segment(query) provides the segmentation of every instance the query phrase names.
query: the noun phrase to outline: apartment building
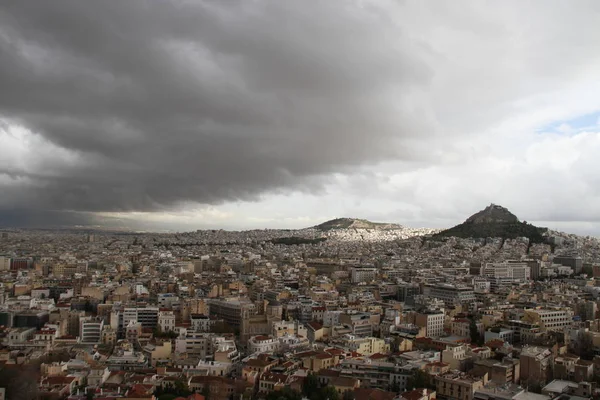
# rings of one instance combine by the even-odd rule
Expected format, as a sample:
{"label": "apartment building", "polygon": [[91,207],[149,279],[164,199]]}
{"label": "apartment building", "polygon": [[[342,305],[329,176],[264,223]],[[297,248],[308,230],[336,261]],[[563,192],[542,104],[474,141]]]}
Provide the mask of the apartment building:
{"label": "apartment building", "polygon": [[467,362],[471,359],[467,351],[469,346],[465,345],[461,345],[459,346],[447,346],[445,350],[442,351],[441,356],[441,362],[449,364],[451,370],[458,370],[466,372],[467,368]]}
{"label": "apartment building", "polygon": [[369,313],[355,312],[353,313],[344,313],[339,316],[339,323],[343,325],[347,325],[351,330],[353,335],[360,336],[373,336],[373,324],[379,324],[380,315],[373,315]]}
{"label": "apartment building", "polygon": [[444,333],[444,323],[445,315],[443,311],[439,310],[434,311],[430,310],[415,314],[415,325],[420,327],[424,327],[426,336],[433,338],[441,337]]}
{"label": "apartment building", "polygon": [[521,382],[527,384],[546,384],[552,373],[552,366],[554,359],[552,352],[548,348],[536,346],[524,346],[519,357],[520,362]]}
{"label": "apartment building", "polygon": [[175,352],[179,354],[187,354],[188,357],[197,357],[203,360],[213,356],[212,341],[214,335],[205,333],[189,331],[184,331],[175,341]]}
{"label": "apartment building", "polygon": [[574,314],[572,310],[529,309],[531,310],[525,310],[524,315],[522,319],[523,321],[539,325],[542,332],[547,331],[561,331],[565,328],[570,327],[572,323]]}
{"label": "apartment building", "polygon": [[104,327],[104,320],[101,318],[88,317],[80,318],[80,342],[85,343],[102,343],[102,331]]}
{"label": "apartment building", "polygon": [[254,304],[248,298],[225,298],[221,299],[209,299],[209,308],[210,316],[220,319],[235,329],[241,330],[243,320],[247,319],[256,314],[256,309]]}
{"label": "apartment building", "polygon": [[488,381],[487,375],[480,377],[469,375],[462,372],[451,371],[444,374],[436,375],[435,380],[436,390],[438,398],[448,400],[472,400],[476,391],[482,389]]}
{"label": "apartment building", "polygon": [[260,335],[251,337],[248,341],[248,350],[250,354],[255,353],[261,353],[274,352],[278,350],[280,346],[280,343],[278,339],[272,336]]}
{"label": "apartment building", "polygon": [[390,346],[385,340],[373,337],[368,337],[360,338],[352,337],[344,343],[349,349],[358,353],[364,355],[368,356],[377,353],[386,353],[390,351]]}
{"label": "apartment building", "polygon": [[163,332],[169,332],[174,330],[175,328],[176,317],[172,311],[159,311],[157,324],[159,329]]}
{"label": "apartment building", "polygon": [[377,269],[373,267],[351,267],[351,282],[354,283],[366,282],[370,282],[374,281],[377,275]]}
{"label": "apartment building", "polygon": [[442,300],[447,307],[452,307],[459,304],[467,304],[475,301],[475,294],[473,288],[464,286],[441,283],[440,284],[426,285],[423,289],[423,294],[427,297]]}
{"label": "apartment building", "polygon": [[496,263],[487,263],[480,268],[480,275],[486,278],[490,281],[490,285],[491,291],[495,292],[502,288],[515,283],[523,283],[531,279],[531,268],[527,262],[523,262],[507,261],[508,262]]}
{"label": "apartment building", "polygon": [[155,329],[158,325],[159,307],[126,307],[123,311],[123,326],[127,327],[131,321],[139,322],[143,328]]}
{"label": "apartment building", "polygon": [[473,373],[478,376],[483,376],[486,372],[488,375],[489,381],[499,385],[512,384],[517,384],[520,380],[520,363],[519,359],[514,359],[506,356],[501,362],[495,359],[486,359],[476,360],[474,363]]}
{"label": "apartment building", "polygon": [[341,377],[355,378],[361,381],[361,386],[366,388],[388,390],[394,386],[398,387],[404,391],[409,380],[412,375],[411,369],[399,366],[392,362],[358,358],[359,359],[346,359],[341,361],[339,365]]}

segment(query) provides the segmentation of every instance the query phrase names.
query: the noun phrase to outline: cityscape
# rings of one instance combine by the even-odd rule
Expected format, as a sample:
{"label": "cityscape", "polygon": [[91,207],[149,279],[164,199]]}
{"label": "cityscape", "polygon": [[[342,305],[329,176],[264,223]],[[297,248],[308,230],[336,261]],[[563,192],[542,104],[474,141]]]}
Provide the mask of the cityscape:
{"label": "cityscape", "polygon": [[0,400],[600,400],[600,0],[6,0],[0,2]]}
{"label": "cityscape", "polygon": [[[2,385],[12,398],[87,399],[377,399],[536,400],[592,398],[600,391],[600,286],[600,240],[534,227],[523,222],[504,207],[492,204],[449,230],[417,229],[344,217],[301,230],[201,231],[171,234],[77,230],[2,230],[0,237],[0,320]],[[459,237],[454,235],[467,225],[470,232],[500,232],[500,236]],[[519,237],[523,224],[543,234]]]}

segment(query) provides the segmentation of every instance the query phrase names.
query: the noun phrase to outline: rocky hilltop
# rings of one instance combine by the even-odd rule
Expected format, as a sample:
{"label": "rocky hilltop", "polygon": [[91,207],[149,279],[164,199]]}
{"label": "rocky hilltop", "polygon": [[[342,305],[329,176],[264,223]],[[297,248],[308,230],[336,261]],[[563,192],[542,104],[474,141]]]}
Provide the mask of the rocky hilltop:
{"label": "rocky hilltop", "polygon": [[495,204],[491,204],[491,205],[473,215],[466,220],[465,223],[470,224],[500,223],[518,223],[519,219],[506,208]]}
{"label": "rocky hilltop", "polygon": [[372,222],[364,219],[346,218],[336,218],[338,219],[333,219],[320,224],[312,228],[319,230],[326,231],[334,229],[370,229],[383,230],[404,229],[401,225],[397,224],[387,223],[382,223]]}
{"label": "rocky hilltop", "polygon": [[547,234],[547,228],[537,227],[521,221],[507,209],[499,205],[491,204],[491,205],[471,216],[463,223],[438,233],[433,238],[455,237],[464,238],[497,238],[508,239],[525,238],[529,239],[530,243],[545,243]]}

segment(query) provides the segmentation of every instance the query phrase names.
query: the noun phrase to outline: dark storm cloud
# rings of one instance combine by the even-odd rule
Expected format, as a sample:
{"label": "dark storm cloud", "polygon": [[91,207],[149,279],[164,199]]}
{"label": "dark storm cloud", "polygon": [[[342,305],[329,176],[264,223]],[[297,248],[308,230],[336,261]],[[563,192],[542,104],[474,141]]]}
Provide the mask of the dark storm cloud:
{"label": "dark storm cloud", "polygon": [[326,175],[388,158],[411,158],[411,151],[403,145],[403,138],[417,137],[429,128],[406,101],[414,86],[426,83],[430,77],[408,37],[379,9],[362,7],[352,2],[320,1],[230,1],[218,2],[78,1],[31,1],[8,2],[0,8],[0,119],[9,124],[23,126],[52,145],[76,155],[76,163],[46,162],[44,170],[17,169],[0,173],[24,180],[5,187],[0,206],[58,210],[103,211],[156,210],[186,201],[206,203],[252,199],[271,190],[317,187]]}

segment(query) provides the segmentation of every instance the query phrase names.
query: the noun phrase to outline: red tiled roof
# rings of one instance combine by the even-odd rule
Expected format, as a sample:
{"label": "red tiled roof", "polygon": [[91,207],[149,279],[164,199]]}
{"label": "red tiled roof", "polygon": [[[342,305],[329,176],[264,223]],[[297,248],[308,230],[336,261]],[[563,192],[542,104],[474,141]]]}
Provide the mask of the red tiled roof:
{"label": "red tiled roof", "polygon": [[330,369],[322,369],[318,372],[318,376],[329,377],[337,377],[340,375],[341,371],[334,370]]}
{"label": "red tiled roof", "polygon": [[315,321],[310,321],[312,322],[308,322],[307,325],[314,330],[318,330],[322,329],[323,325]]}

